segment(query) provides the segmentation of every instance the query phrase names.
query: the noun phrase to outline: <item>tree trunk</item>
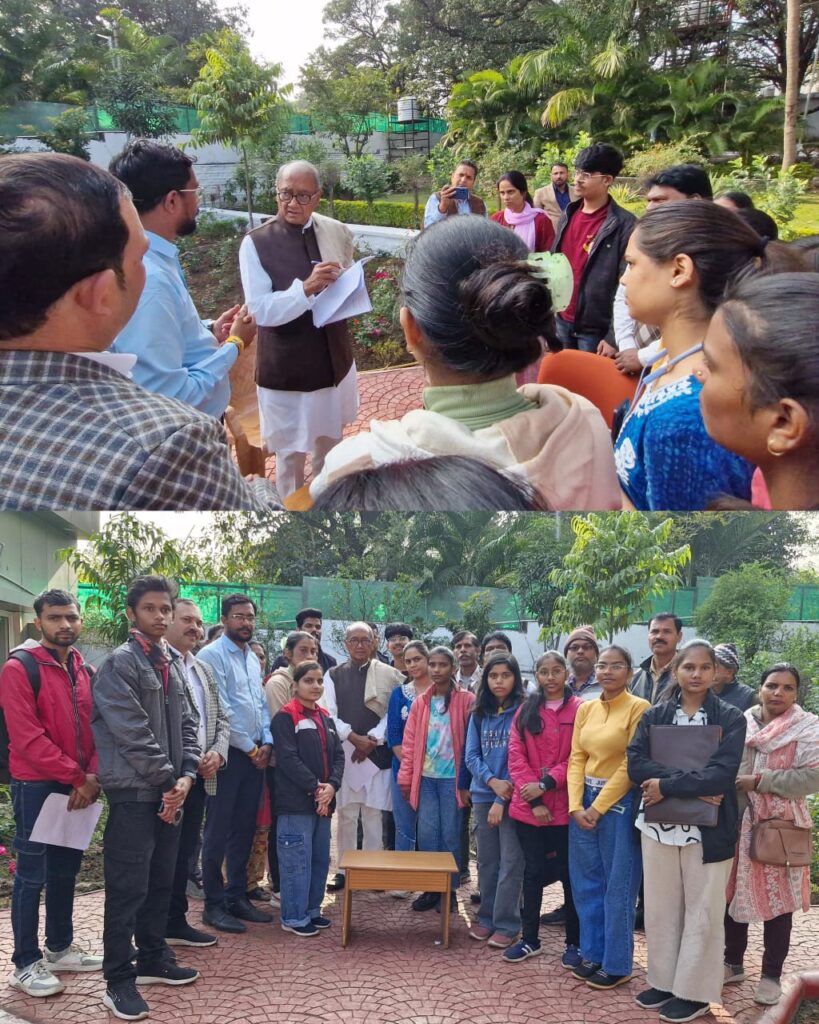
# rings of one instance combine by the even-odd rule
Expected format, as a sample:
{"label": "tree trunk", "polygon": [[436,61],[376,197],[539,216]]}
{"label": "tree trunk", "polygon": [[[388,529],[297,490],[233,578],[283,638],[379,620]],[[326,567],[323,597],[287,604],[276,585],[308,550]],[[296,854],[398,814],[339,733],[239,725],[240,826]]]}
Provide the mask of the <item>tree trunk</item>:
{"label": "tree trunk", "polygon": [[246,149],[242,144],[241,149],[245,180],[246,198],[246,202],[249,221],[249,230],[254,229],[253,209],[252,192],[250,178],[250,172],[248,159]]}
{"label": "tree trunk", "polygon": [[419,190],[417,182],[413,187],[414,203],[414,210],[415,226],[419,231],[421,226],[420,219]]}
{"label": "tree trunk", "polygon": [[800,0],[787,0],[786,41],[786,80],[782,167],[784,171],[796,162],[796,135],[798,112],[799,82],[800,5]]}

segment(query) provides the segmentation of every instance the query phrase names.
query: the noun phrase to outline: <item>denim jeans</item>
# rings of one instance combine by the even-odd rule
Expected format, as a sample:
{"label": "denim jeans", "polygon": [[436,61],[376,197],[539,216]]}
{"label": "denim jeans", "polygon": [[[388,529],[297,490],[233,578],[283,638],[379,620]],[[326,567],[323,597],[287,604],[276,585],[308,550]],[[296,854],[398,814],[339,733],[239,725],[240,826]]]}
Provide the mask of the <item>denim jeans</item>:
{"label": "denim jeans", "polygon": [[[573,895],[580,923],[580,947],[584,959],[602,964],[603,970],[612,975],[631,975],[633,963],[633,930],[636,899],[641,877],[642,863],[640,847],[635,837],[633,806],[634,794],[633,790],[600,817],[594,830],[583,830],[571,819],[569,827],[569,870]],[[588,808],[601,790],[585,784],[583,808]]]}
{"label": "denim jeans", "polygon": [[394,820],[395,824],[395,851],[414,851],[416,847],[416,837],[417,813],[403,796],[398,786],[396,777],[393,773],[391,781]]}
{"label": "denim jeans", "polygon": [[279,815],[277,819],[277,846],[281,880],[281,923],[294,927],[304,926],[311,920],[319,916],[328,875],[330,859],[330,817],[324,817],[313,814]]}
{"label": "denim jeans", "polygon": [[104,952],[103,972],[106,981],[117,982],[137,977],[133,961],[132,938],[137,948],[137,963],[142,967],[150,967],[168,958],[171,952],[165,942],[168,912],[177,861],[180,827],[164,823],[158,818],[159,802],[111,802],[104,837],[104,864],[105,898],[103,942]]}
{"label": "denim jeans", "polygon": [[509,816],[508,807],[504,805],[504,814],[499,826],[489,826],[488,814],[493,804],[486,802],[473,804],[473,811],[476,827],[478,858],[478,876],[481,902],[478,914],[478,923],[510,938],[517,937],[521,927],[520,905],[524,865],[523,856],[514,822]]}
{"label": "denim jeans", "polygon": [[82,860],[82,851],[29,841],[29,837],[45,800],[51,793],[69,794],[72,787],[54,782],[22,781],[12,779],[10,786],[16,828],[14,842],[17,865],[12,894],[12,926],[14,938],[13,962],[19,970],[43,958],[43,954],[38,942],[39,908],[42,891],[45,887],[45,942],[50,951],[63,951],[73,942],[73,909],[75,882]]}
{"label": "denim jeans", "polygon": [[[247,867],[254,841],[258,811],[264,782],[264,773],[255,767],[245,752],[231,746],[226,766],[219,774],[216,795],[208,797],[202,856],[203,880],[206,909],[212,910],[234,901],[246,898],[247,888]],[[223,882],[222,867],[224,861],[228,883]]]}
{"label": "denim jeans", "polygon": [[[456,791],[456,780],[452,778],[431,778],[424,776],[421,780],[419,803],[417,815],[417,834],[419,850],[426,852],[451,852],[457,864],[459,858],[460,842],[461,812],[457,804]],[[453,875],[452,884],[453,889],[458,888],[460,873],[456,870]]]}
{"label": "denim jeans", "polygon": [[574,323],[564,320],[559,314],[555,319],[557,337],[564,349],[576,349],[587,352],[596,353],[602,335],[586,332],[576,332]]}

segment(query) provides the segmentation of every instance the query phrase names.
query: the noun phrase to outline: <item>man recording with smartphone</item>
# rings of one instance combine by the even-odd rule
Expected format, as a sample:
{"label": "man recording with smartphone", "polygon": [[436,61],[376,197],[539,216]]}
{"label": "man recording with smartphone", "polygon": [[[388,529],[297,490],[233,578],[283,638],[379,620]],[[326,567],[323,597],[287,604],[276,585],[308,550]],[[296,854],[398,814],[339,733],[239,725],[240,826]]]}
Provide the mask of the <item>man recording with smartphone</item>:
{"label": "man recording with smartphone", "polygon": [[449,185],[443,186],[440,191],[431,195],[426,204],[424,216],[424,229],[450,216],[475,214],[474,215],[488,216],[485,202],[472,192],[478,173],[478,166],[473,161],[465,159],[460,161],[452,173]]}
{"label": "man recording with smartphone", "polygon": [[[178,965],[164,940],[177,856],[184,802],[195,781],[201,752],[198,742],[198,719],[188,696],[178,657],[164,639],[172,620],[177,587],[162,575],[136,578],[127,589],[126,612],[131,628],[129,638],[102,663],[94,681],[92,726],[99,756],[99,778],[110,806],[104,837],[105,906],[103,941],[103,971],[107,986],[103,1004],[120,1019],[135,1020],[148,1016],[148,1007],[136,986],[151,984],[183,985],[197,980],[198,971]],[[136,967],[133,962],[132,939],[136,949]]]}

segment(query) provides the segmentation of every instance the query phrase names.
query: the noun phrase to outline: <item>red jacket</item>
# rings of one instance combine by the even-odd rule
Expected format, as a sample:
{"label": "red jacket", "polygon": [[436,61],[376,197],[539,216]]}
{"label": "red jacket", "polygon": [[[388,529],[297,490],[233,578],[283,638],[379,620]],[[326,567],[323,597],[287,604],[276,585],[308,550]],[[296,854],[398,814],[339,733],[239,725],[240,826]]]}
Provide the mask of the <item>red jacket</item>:
{"label": "red jacket", "polygon": [[[550,218],[545,214],[535,218],[535,247],[534,252],[550,252],[555,239],[555,233]],[[503,209],[492,214],[490,219],[508,228],[513,229],[513,225],[506,222]]]}
{"label": "red jacket", "polygon": [[[429,724],[430,710],[434,687],[430,686],[411,706],[403,737],[401,762],[398,774],[398,785],[410,784],[411,788],[409,801],[414,810],[418,808]],[[457,778],[457,772],[462,760],[469,715],[475,698],[473,693],[456,687],[450,698],[449,713]],[[456,787],[457,806],[462,807],[460,792]]]}
{"label": "red jacket", "polygon": [[539,715],[544,728],[535,736],[527,730],[523,739],[517,725],[519,710],[510,733],[508,757],[508,767],[514,790],[510,806],[510,817],[530,825],[541,825],[532,812],[530,804],[520,797],[520,787],[527,783],[541,781],[543,770],[556,782],[556,787],[543,793],[542,803],[552,814],[551,825],[568,825],[568,796],[566,780],[576,714],[583,701],[575,696],[570,696],[557,711],[542,707]]}
{"label": "red jacket", "polygon": [[69,674],[44,647],[40,646],[26,649],[39,663],[41,683],[37,703],[24,665],[14,659],[7,661],[0,672],[0,700],[5,716],[10,741],[9,766],[12,778],[23,781],[54,781],[78,787],[84,783],[86,773],[97,773],[97,756],[90,724],[92,707],[90,678],[79,651],[72,647],[69,653],[76,683],[72,684]]}

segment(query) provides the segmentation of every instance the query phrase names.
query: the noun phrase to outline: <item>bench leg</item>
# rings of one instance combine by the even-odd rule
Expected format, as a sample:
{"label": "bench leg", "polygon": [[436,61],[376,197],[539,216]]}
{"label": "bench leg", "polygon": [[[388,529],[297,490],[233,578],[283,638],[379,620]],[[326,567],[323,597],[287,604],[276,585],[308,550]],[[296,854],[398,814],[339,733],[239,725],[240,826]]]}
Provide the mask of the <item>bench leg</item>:
{"label": "bench leg", "polygon": [[451,883],[451,876],[447,872],[447,881],[446,888],[443,898],[443,905],[441,909],[442,923],[442,941],[444,948],[449,948],[450,924]]}
{"label": "bench leg", "polygon": [[350,886],[350,874],[348,870],[344,889],[342,915],[342,947],[344,948],[348,945],[349,939],[351,920],[351,908],[352,892]]}

